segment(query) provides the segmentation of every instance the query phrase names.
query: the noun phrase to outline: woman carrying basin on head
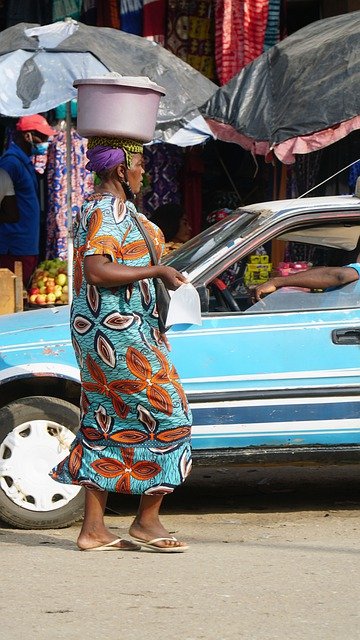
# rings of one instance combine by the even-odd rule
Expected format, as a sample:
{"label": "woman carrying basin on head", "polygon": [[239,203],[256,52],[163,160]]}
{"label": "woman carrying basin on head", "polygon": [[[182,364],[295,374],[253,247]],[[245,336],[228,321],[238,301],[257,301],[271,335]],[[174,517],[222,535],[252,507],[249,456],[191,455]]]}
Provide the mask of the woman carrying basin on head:
{"label": "woman carrying basin on head", "polygon": [[87,169],[95,171],[101,182],[95,192],[85,200],[74,228],[74,293],[71,314],[72,339],[81,374],[81,411],[80,430],[71,447],[69,456],[53,470],[52,477],[60,482],[85,486],[85,515],[78,541],[80,550],[107,549],[137,550],[139,545],[116,538],[104,525],[104,513],[108,491],[141,495],[139,509],[130,529],[130,535],[143,546],[159,552],[182,552],[188,547],[170,535],[159,520],[159,510],[164,496],[185,480],[191,468],[190,434],[191,416],[186,397],[176,371],[167,354],[169,346],[166,336],[159,331],[153,278],[160,278],[168,288],[175,289],[187,280],[172,267],[152,264],[146,242],[137,224],[139,218],[160,257],[163,245],[161,231],[137,211],[132,201],[140,189],[144,170],[141,144],[135,140],[93,137],[89,139]]}

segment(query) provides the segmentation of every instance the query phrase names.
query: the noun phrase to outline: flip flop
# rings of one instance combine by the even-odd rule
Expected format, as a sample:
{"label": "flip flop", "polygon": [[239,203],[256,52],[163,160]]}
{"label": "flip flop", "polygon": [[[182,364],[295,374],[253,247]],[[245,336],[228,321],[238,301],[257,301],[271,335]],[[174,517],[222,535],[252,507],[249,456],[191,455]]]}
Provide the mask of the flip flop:
{"label": "flip flop", "polygon": [[[122,538],[118,538],[106,544],[90,548],[84,548],[79,550],[88,552],[91,551],[111,551],[109,550],[118,551],[138,551],[141,549],[141,545],[139,543],[138,545],[134,544],[129,541],[121,539]],[[120,542],[124,542],[133,545],[130,547],[121,547],[115,546]]]}
{"label": "flip flop", "polygon": [[190,547],[187,545],[176,547],[174,546],[162,547],[155,543],[169,540],[174,541],[178,540],[174,537],[161,537],[157,538],[147,541],[134,536],[130,536],[135,540],[143,547],[145,547],[149,550],[153,552],[166,553],[182,553]]}

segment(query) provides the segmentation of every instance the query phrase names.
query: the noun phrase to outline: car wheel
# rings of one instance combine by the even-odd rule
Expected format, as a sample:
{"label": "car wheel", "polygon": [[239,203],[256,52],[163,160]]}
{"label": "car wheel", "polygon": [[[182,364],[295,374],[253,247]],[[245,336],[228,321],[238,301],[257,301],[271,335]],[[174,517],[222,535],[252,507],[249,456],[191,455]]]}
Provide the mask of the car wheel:
{"label": "car wheel", "polygon": [[67,402],[56,398],[41,396],[34,396],[20,399],[11,403],[0,409],[0,518],[14,527],[28,529],[60,528],[68,526],[80,518],[83,512],[83,491],[80,487],[58,483],[49,476],[51,469],[64,458],[79,426],[79,408]]}

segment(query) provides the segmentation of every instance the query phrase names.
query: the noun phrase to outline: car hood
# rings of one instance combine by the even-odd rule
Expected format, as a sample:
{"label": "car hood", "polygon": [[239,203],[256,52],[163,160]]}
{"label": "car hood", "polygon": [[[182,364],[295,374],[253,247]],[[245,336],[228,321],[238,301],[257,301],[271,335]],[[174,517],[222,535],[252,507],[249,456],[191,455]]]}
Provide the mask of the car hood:
{"label": "car hood", "polygon": [[47,308],[36,310],[20,312],[8,315],[0,316],[0,344],[9,344],[9,342],[16,343],[19,339],[19,334],[25,333],[41,333],[45,339],[47,331],[51,330],[54,335],[54,328],[64,326],[69,327],[69,305]]}

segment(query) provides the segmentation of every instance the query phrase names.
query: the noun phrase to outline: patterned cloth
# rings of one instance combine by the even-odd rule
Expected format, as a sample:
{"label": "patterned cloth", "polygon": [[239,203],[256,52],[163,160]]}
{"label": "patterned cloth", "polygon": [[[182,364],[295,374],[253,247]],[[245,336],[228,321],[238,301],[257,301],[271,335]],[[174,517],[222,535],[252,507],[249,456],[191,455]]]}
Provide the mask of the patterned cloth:
{"label": "patterned cloth", "polygon": [[181,174],[184,167],[184,162],[185,154],[183,149],[174,145],[162,143],[144,147],[144,153],[145,167],[149,182],[149,187],[143,191],[142,196],[143,210],[147,215],[151,215],[159,206],[169,203],[173,203],[180,204],[182,196],[182,185]]}
{"label": "patterned cloth", "polygon": [[212,0],[203,0],[200,2],[195,2],[191,0],[168,0],[167,7],[167,23],[166,30],[165,47],[178,57],[187,62],[210,79],[215,80],[214,47],[214,29],[213,4]]}
{"label": "patterned cloth", "polygon": [[[56,258],[67,259],[68,217],[67,190],[66,138],[66,131],[59,131],[50,144],[48,154],[47,174],[48,196],[46,254],[47,259]],[[85,168],[87,143],[86,139],[81,137],[73,128],[71,134],[71,155],[72,213],[73,219],[80,210],[85,194],[91,192],[93,188],[93,177]]]}
{"label": "patterned cloth", "polygon": [[139,141],[126,138],[106,137],[99,136],[95,136],[88,139],[88,149],[91,150],[99,146],[112,148],[115,149],[122,149],[125,154],[127,167],[130,168],[132,160],[133,154],[143,154],[143,144]]}
{"label": "patterned cloth", "polygon": [[268,16],[265,36],[264,45],[264,51],[275,45],[280,39],[280,20],[281,0],[269,0]]}
{"label": "patterned cloth", "polygon": [[215,45],[217,74],[221,85],[225,84],[247,64],[252,61],[263,52],[268,16],[269,0],[244,0],[240,2],[233,2],[233,0],[216,0],[215,9]]}
{"label": "patterned cloth", "polygon": [[191,413],[177,373],[159,339],[158,320],[155,302],[155,292],[152,280],[143,280],[111,289],[87,285],[83,271],[84,256],[106,253],[114,262],[130,266],[148,266],[151,262],[147,246],[132,216],[139,215],[153,241],[160,258],[162,248],[162,235],[159,229],[136,211],[135,206],[129,202],[125,203],[109,194],[93,194],[85,202],[75,226],[74,251],[74,296],[71,314],[72,339],[81,374],[81,415],[80,430],[71,447],[70,454],[52,473],[53,478],[64,483],[78,484],[114,492],[137,494],[162,494],[170,492],[186,478],[191,468],[190,434]]}

